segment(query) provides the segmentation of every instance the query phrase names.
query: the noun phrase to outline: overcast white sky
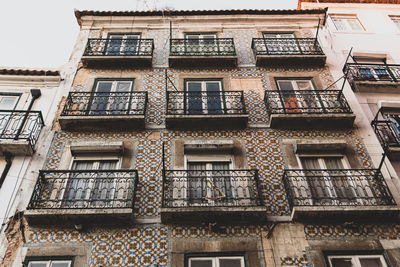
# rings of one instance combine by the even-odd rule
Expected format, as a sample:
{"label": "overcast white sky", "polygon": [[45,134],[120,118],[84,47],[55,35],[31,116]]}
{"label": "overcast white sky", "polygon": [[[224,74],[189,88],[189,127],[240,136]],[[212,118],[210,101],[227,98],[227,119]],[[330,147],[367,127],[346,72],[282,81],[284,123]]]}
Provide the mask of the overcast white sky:
{"label": "overcast white sky", "polygon": [[[0,0],[0,67],[56,68],[67,62],[79,31],[79,27],[74,16],[74,8],[81,10],[140,10],[145,9],[144,0]],[[296,9],[298,0],[147,0],[148,6],[153,7],[155,2],[158,8],[166,6],[179,10],[220,9]]]}

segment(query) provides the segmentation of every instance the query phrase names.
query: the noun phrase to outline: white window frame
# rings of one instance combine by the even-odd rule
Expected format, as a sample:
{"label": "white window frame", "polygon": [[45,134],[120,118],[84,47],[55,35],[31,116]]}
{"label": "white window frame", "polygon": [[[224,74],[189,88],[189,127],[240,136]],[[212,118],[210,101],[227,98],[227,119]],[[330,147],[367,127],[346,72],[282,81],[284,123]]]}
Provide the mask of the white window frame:
{"label": "white window frame", "polygon": [[[347,155],[339,154],[297,154],[296,157],[298,163],[302,170],[304,167],[302,163],[301,158],[305,158],[309,157],[314,158],[318,158],[318,163],[320,167],[320,169],[324,170],[328,170],[325,162],[324,158],[333,157],[337,158],[340,157],[344,169],[342,170],[350,169],[350,165],[346,156]],[[326,185],[329,190],[329,197],[337,197],[337,193],[335,192],[334,191],[334,187],[335,188],[329,176],[326,177],[329,178],[325,180]],[[357,185],[355,185],[353,180],[349,178],[348,182],[349,182],[353,188],[357,188]],[[311,192],[311,190],[307,181],[305,181],[305,188],[308,188],[309,192]],[[362,204],[362,200],[360,199],[356,199],[357,204]],[[341,204],[336,202],[338,201],[334,201],[333,200],[332,205]],[[314,204],[314,199],[312,199],[312,203],[310,204]],[[304,177],[306,177],[306,174],[304,174]],[[350,172],[349,175],[350,177]]]}
{"label": "white window frame", "polygon": [[[201,84],[202,102],[202,113],[200,114],[208,114],[207,97],[207,83],[218,83],[219,85],[221,108],[222,112],[224,109],[223,88],[223,80],[216,79],[216,80],[205,79],[203,80],[191,80],[189,79],[185,81],[185,93],[189,93],[189,83],[199,83]],[[189,111],[189,96],[186,101],[188,103],[186,103],[188,111]]]}
{"label": "white window frame", "polygon": [[398,30],[400,30],[400,15],[389,15],[389,16],[391,20],[395,25]]}
{"label": "white window frame", "polygon": [[[75,162],[84,161],[93,161],[94,163],[93,167],[92,168],[93,171],[99,170],[100,162],[103,161],[117,161],[117,164],[115,170],[119,170],[121,167],[122,162],[122,158],[120,156],[116,155],[107,155],[86,156],[76,155],[78,156],[73,156],[70,162],[69,166],[69,170],[74,170],[73,167]],[[68,189],[67,191],[68,186],[67,185],[70,179],[73,179],[73,175],[71,173],[64,183],[63,188],[60,195],[61,197],[59,204],[60,207],[64,207],[65,203],[64,202],[68,201],[67,199]],[[92,190],[89,191],[91,192],[88,192],[83,200],[89,200],[92,194]],[[94,189],[95,183],[91,182],[90,182],[88,186],[88,188]],[[114,181],[115,186],[117,181]]]}
{"label": "white window frame", "polygon": [[333,255],[329,256],[328,255],[328,259],[330,267],[333,267],[331,260],[331,259],[338,258],[348,258],[352,260],[352,263],[354,267],[363,267],[360,262],[360,258],[379,258],[382,265],[382,267],[388,267],[386,262],[383,256],[381,255]]}
{"label": "white window frame", "polygon": [[[233,170],[234,168],[234,156],[230,154],[226,154],[218,155],[218,157],[213,158],[215,157],[210,158],[210,155],[198,155],[194,154],[196,155],[184,155],[184,169],[188,171],[188,164],[191,162],[202,162],[206,163],[206,170],[204,171],[212,171],[212,163],[223,162],[229,162],[229,170]],[[212,192],[210,188],[208,182],[207,185],[207,197],[211,197],[212,196]],[[183,188],[188,188],[188,179],[185,179],[185,180]],[[184,190],[183,194],[183,198],[186,199],[188,198],[187,194],[187,190]],[[234,188],[237,186],[235,182],[231,180],[231,187]],[[207,202],[210,203],[214,203],[214,200],[208,199]],[[203,204],[193,204],[192,202],[191,206],[200,206]],[[235,197],[234,192],[232,192],[232,195],[234,199]],[[207,181],[209,181],[209,179],[207,176]]]}
{"label": "white window frame", "polygon": [[[127,36],[132,37],[134,36],[137,37],[138,44],[136,46],[135,51],[137,54],[139,47],[139,43],[141,38],[141,34],[133,33],[134,34],[126,33],[110,33],[107,38],[108,42],[109,42],[114,38],[118,38],[122,39],[119,51],[119,55],[123,57],[125,53],[124,53],[126,45],[126,40],[129,40]],[[106,49],[106,55],[110,55],[110,54]],[[109,44],[107,42],[107,49]]]}
{"label": "white window frame", "polygon": [[219,267],[219,260],[222,259],[239,259],[241,264],[241,267],[245,267],[244,257],[242,256],[219,256],[215,257],[189,257],[188,260],[188,267],[191,267],[192,260],[202,261],[212,261],[212,267]]}
{"label": "white window frame", "polygon": [[[357,15],[353,14],[330,14],[329,16],[337,32],[364,32],[366,31],[364,27],[359,19]],[[352,29],[351,25],[348,20],[352,20],[357,21],[357,22],[360,27],[360,29]],[[339,29],[336,23],[342,23],[340,24],[346,28],[344,29]]]}
{"label": "white window frame", "polygon": [[[14,111],[17,106],[18,103],[21,95],[19,94],[0,94],[0,103],[5,99],[13,99],[13,102],[11,106],[3,108],[0,108],[4,112],[0,112],[0,134],[3,134],[5,132],[12,133],[16,133],[17,129],[21,126],[22,121],[18,115],[14,116],[12,112],[9,111]],[[29,127],[28,123],[26,123],[24,128],[28,126]],[[24,129],[21,131],[24,132]]]}
{"label": "white window frame", "polygon": [[33,263],[34,264],[46,264],[46,267],[52,267],[53,263],[67,263],[68,265],[68,267],[71,267],[72,265],[72,261],[70,260],[29,260],[28,265],[27,267],[31,267]]}
{"label": "white window frame", "polygon": [[[276,78],[276,84],[278,88],[280,94],[285,91],[281,89],[279,82],[281,81],[286,82],[291,82],[294,94],[298,100],[299,108],[308,108],[312,109],[312,107],[308,107],[304,106],[304,101],[303,96],[301,92],[304,91],[315,91],[315,96],[316,100],[314,102],[318,105],[314,108],[321,108],[321,104],[319,99],[318,98],[317,94],[317,90],[314,85],[313,80],[312,78],[301,79],[297,78],[281,79],[283,78]],[[306,80],[309,84],[311,88],[310,90],[303,90],[299,88],[297,82],[305,82]],[[286,100],[282,99],[284,101],[283,105],[286,104]],[[286,109],[284,106],[281,107]]]}
{"label": "white window frame", "polygon": [[[135,79],[114,79],[116,80],[109,79],[111,80],[103,79],[95,80],[94,93],[98,93],[98,89],[100,84],[105,83],[111,83],[111,88],[110,93],[114,93],[118,92],[117,90],[119,82],[123,82],[130,83],[130,86],[128,91],[122,91],[119,93],[132,93],[134,89],[134,85]],[[111,115],[114,111],[111,108],[112,105],[117,103],[115,102],[107,100],[107,104],[104,110],[108,110]],[[125,104],[125,110],[129,106],[130,101],[131,103],[131,108],[136,109],[135,104],[136,105],[135,101],[131,101],[133,100],[129,96]],[[90,106],[90,112],[96,113],[102,111],[102,110],[92,109],[94,103],[95,104],[96,103],[95,99],[91,101]]]}

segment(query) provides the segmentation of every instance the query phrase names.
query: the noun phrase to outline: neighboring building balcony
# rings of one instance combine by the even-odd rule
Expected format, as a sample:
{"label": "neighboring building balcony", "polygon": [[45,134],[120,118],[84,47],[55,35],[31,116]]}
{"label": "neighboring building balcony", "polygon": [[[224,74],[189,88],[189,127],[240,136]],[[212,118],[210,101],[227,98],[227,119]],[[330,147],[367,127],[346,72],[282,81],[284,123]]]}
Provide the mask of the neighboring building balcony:
{"label": "neighboring building balcony", "polygon": [[344,68],[344,73],[348,73],[347,78],[354,91],[359,92],[392,93],[397,93],[400,88],[400,65],[388,64],[369,64],[347,63]]}
{"label": "neighboring building balcony", "polygon": [[132,215],[138,180],[138,175],[136,170],[41,170],[36,184],[27,210],[25,214],[30,224],[71,222],[76,223],[93,222],[98,223],[116,222],[127,223],[132,219]]}
{"label": "neighboring building balcony", "polygon": [[187,223],[220,222],[230,223],[235,222],[254,222],[266,220],[266,210],[261,197],[257,170],[165,170],[163,173],[163,184],[161,218],[162,222],[167,223]]}
{"label": "neighboring building balcony", "polygon": [[204,92],[198,91],[194,92],[176,91],[169,91],[167,95],[167,106],[166,127],[174,129],[228,129],[247,128],[248,116],[245,106],[243,91],[214,91]]}
{"label": "neighboring building balcony", "polygon": [[355,117],[344,96],[341,91],[337,90],[269,90],[265,92],[265,104],[270,117],[270,128],[299,129],[344,129],[353,127]]}
{"label": "neighboring building balcony", "polygon": [[315,38],[253,38],[252,43],[252,47],[256,60],[256,65],[262,67],[294,67],[294,66],[307,68],[308,67],[323,67],[326,61],[326,57],[318,42]]}
{"label": "neighboring building balcony", "polygon": [[203,67],[220,68],[233,68],[237,66],[237,58],[233,38],[213,38],[209,39],[171,39],[170,43],[169,66],[173,68],[199,68]]}
{"label": "neighboring building balcony", "polygon": [[379,169],[337,169],[333,170],[321,169],[294,169],[294,170],[284,170],[283,180],[292,214],[292,218],[296,220],[307,220],[315,222],[316,219],[321,220],[353,221],[363,219],[370,221],[375,219],[383,221],[391,219],[395,220],[399,218],[399,210]]}
{"label": "neighboring building balcony", "polygon": [[72,131],[87,131],[100,130],[104,131],[129,130],[142,130],[145,126],[145,115],[148,98],[147,97],[147,92],[109,92],[105,93],[99,92],[70,92],[59,120],[60,125],[63,130]]}
{"label": "neighboring building balcony", "polygon": [[383,148],[386,152],[388,156],[391,160],[400,160],[400,126],[399,128],[400,116],[398,115],[386,114],[382,114],[382,116],[378,116],[379,114],[375,118],[371,123],[377,137]]}
{"label": "neighboring building balcony", "polygon": [[14,155],[32,155],[34,152],[34,148],[44,124],[41,111],[2,110],[0,111],[0,153],[3,155],[7,153]]}
{"label": "neighboring building balcony", "polygon": [[84,53],[81,59],[84,64],[89,67],[103,68],[104,67],[119,67],[123,66],[131,68],[148,68],[152,66],[152,59],[154,47],[153,39],[129,39],[115,38],[97,39],[89,38]]}

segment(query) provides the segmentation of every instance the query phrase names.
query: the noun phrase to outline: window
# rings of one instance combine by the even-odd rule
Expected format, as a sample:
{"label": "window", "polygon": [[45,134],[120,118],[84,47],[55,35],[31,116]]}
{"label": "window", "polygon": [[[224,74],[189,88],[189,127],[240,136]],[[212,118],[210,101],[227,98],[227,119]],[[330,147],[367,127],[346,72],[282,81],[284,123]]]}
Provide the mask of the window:
{"label": "window", "polygon": [[357,32],[364,31],[364,29],[357,17],[356,15],[330,15],[331,18],[338,32],[339,31],[346,31]]}
{"label": "window", "polygon": [[339,255],[337,256],[328,256],[328,260],[330,265],[330,267],[387,267],[387,265],[382,255],[377,255],[343,255]]}
{"label": "window", "polygon": [[132,55],[137,55],[138,51],[140,36],[139,34],[109,34],[106,52],[107,55],[123,55],[127,56]]}
{"label": "window", "polygon": [[0,110],[14,110],[19,99],[20,95],[8,94],[0,94]]}
{"label": "window", "polygon": [[301,50],[298,42],[295,37],[294,33],[288,33],[280,32],[282,33],[263,32],[263,37],[265,41],[266,50],[270,53],[274,54],[275,53],[298,54]]}
{"label": "window", "polygon": [[134,79],[120,79],[116,80],[106,79],[96,79],[93,90],[93,95],[91,99],[90,108],[90,115],[103,115],[110,114],[115,115],[124,114],[128,114],[130,110],[137,110],[139,107],[139,99],[133,97],[131,93],[133,90]]}
{"label": "window", "polygon": [[72,171],[68,180],[66,181],[63,206],[67,207],[82,208],[112,207],[117,184],[117,179],[116,175],[112,170],[119,169],[121,160],[116,156],[106,156],[94,158],[91,158],[87,156],[75,156],[72,162],[71,169]]}
{"label": "window", "polygon": [[31,267],[71,267],[73,266],[72,261],[73,260],[26,260],[24,266]]}
{"label": "window", "polygon": [[302,167],[305,171],[305,176],[307,181],[307,185],[312,198],[313,204],[322,204],[320,205],[329,204],[331,205],[336,204],[349,204],[357,201],[356,196],[356,192],[353,190],[357,187],[349,176],[349,174],[344,170],[348,169],[348,163],[344,156],[331,155],[333,156],[298,156]]}
{"label": "window", "polygon": [[320,108],[321,104],[318,98],[317,92],[314,87],[312,80],[308,78],[306,79],[297,79],[277,79],[276,81],[280,94],[283,108],[285,109],[286,113],[292,113],[313,112],[316,108]]}
{"label": "window", "polygon": [[214,52],[218,52],[219,51],[215,51],[217,42],[216,37],[217,39],[217,37],[216,33],[188,33],[184,35],[186,40],[185,45],[185,52],[188,53],[193,53],[201,55],[204,54],[209,54]]}
{"label": "window", "polygon": [[232,205],[233,197],[231,174],[230,169],[232,169],[232,161],[227,159],[222,158],[221,161],[193,161],[189,160],[187,161],[188,179],[188,188],[187,192],[188,196],[188,205],[200,205],[204,203],[217,202],[226,204],[231,203]]}
{"label": "window", "polygon": [[400,16],[390,16],[390,17],[397,27],[399,30],[400,28]]}
{"label": "window", "polygon": [[187,93],[187,109],[189,114],[222,114],[224,110],[224,101],[222,91],[223,89],[222,84],[222,80],[185,80],[185,89]]}
{"label": "window", "polygon": [[244,257],[242,256],[221,256],[219,257],[189,257],[188,260],[188,267],[244,267]]}

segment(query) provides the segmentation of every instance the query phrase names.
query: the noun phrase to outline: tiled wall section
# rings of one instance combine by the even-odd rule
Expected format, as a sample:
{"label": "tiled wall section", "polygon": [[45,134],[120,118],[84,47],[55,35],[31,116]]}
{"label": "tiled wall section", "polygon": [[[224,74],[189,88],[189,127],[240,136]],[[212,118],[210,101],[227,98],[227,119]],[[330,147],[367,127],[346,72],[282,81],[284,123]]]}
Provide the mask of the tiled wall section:
{"label": "tiled wall section", "polygon": [[[152,131],[121,133],[73,133],[65,132],[57,133],[53,141],[52,148],[49,152],[46,169],[57,169],[60,162],[61,155],[67,140],[72,141],[98,141],[102,140],[115,141],[137,141],[137,155],[135,161],[135,165],[138,171],[139,177],[137,196],[135,203],[135,215],[150,217],[158,216],[161,202],[162,170],[161,165],[162,141],[165,145],[165,155],[167,168],[172,168],[171,163],[172,156],[171,147],[176,138],[217,139],[225,139],[242,141],[246,147],[247,162],[249,169],[258,169],[262,194],[268,211],[273,214],[285,214],[289,212],[281,178],[284,170],[284,159],[281,151],[280,142],[281,138],[336,138],[352,136],[352,132],[300,131],[277,131],[269,129],[263,130],[221,131],[200,131],[192,132],[172,131],[150,132]],[[353,136],[352,140],[365,167],[370,167],[370,160],[362,143],[357,137]],[[150,139],[155,135],[159,135],[161,139]]]}
{"label": "tiled wall section", "polygon": [[359,238],[366,239],[370,238],[375,239],[393,239],[395,240],[400,239],[400,224],[381,224],[377,225],[373,224],[358,224],[341,225],[305,225],[304,230],[307,239],[313,239],[317,240],[328,239],[346,239]]}
{"label": "tiled wall section", "polygon": [[99,267],[103,266],[114,267],[153,266],[167,266],[170,260],[169,256],[172,252],[168,243],[180,239],[201,241],[220,240],[256,240],[258,243],[258,251],[262,264],[261,266],[265,266],[263,256],[261,238],[262,229],[258,226],[236,226],[222,227],[216,232],[209,231],[208,227],[168,227],[156,224],[140,227],[123,228],[114,229],[94,228],[84,232],[79,232],[74,230],[50,228],[43,229],[39,228],[34,228],[30,229],[30,233],[25,247],[52,245],[56,246],[59,245],[85,243],[90,246],[89,267]]}

